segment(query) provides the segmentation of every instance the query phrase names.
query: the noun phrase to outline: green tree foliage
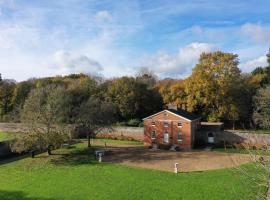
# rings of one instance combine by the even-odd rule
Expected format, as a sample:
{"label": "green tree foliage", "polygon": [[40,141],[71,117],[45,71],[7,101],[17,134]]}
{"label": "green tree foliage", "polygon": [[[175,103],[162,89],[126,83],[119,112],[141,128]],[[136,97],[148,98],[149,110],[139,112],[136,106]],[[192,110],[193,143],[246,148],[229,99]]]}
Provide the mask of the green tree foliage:
{"label": "green tree foliage", "polygon": [[270,86],[267,86],[267,87],[259,89],[256,95],[255,97],[254,95],[254,105],[255,105],[253,117],[254,120],[257,125],[262,128],[270,128]]}
{"label": "green tree foliage", "polygon": [[65,114],[63,119],[65,123],[75,123],[80,109],[80,105],[85,102],[92,96],[97,95],[98,91],[97,85],[96,81],[89,77],[80,77],[80,79],[76,79],[72,81],[72,82],[68,84],[68,88],[65,90],[65,94],[63,98],[64,106],[63,105],[63,110]]}
{"label": "green tree foliage", "polygon": [[267,59],[267,64],[268,62],[267,66],[265,66],[261,67],[261,66],[256,68],[256,69],[251,72],[251,74],[253,77],[253,79],[257,81],[260,85],[260,86],[264,86],[270,84],[270,47],[269,49],[269,53],[266,55]]}
{"label": "green tree foliage", "polygon": [[187,102],[188,109],[191,111],[196,112],[201,114],[210,121],[216,121],[228,118],[230,111],[237,109],[236,103],[237,101],[233,94],[237,94],[238,85],[240,81],[240,71],[238,67],[238,56],[234,54],[228,53],[219,52],[207,53],[203,53],[200,57],[199,62],[192,71],[192,75],[188,79],[186,84]]}
{"label": "green tree foliage", "polygon": [[116,111],[115,107],[112,103],[106,102],[94,97],[90,97],[87,101],[81,104],[79,114],[76,121],[79,126],[83,128],[87,131],[88,145],[89,148],[91,146],[90,142],[90,138],[94,137],[99,131],[101,129],[105,127],[111,126],[116,120]]}
{"label": "green tree foliage", "polygon": [[63,101],[64,88],[58,86],[52,85],[48,85],[45,87],[37,88],[31,92],[29,96],[26,100],[23,108],[22,115],[22,120],[28,127],[28,132],[22,134],[15,142],[12,146],[13,151],[20,152],[31,150],[45,150],[50,145],[54,145],[55,147],[59,147],[61,143],[68,139],[68,131],[60,126],[59,122],[61,118],[62,111],[63,105],[62,101]]}
{"label": "green tree foliage", "polygon": [[116,79],[110,81],[107,85],[108,87],[106,93],[106,97],[109,101],[114,103],[117,107],[119,114],[122,119],[141,118],[148,115],[161,109],[162,105],[162,101],[161,97],[156,88],[151,88],[146,84],[140,80],[139,81],[132,77],[124,77]]}
{"label": "green tree foliage", "polygon": [[4,120],[4,116],[11,112],[13,108],[12,99],[13,98],[13,94],[15,87],[15,82],[10,80],[2,80],[0,83],[0,120],[2,121]]}

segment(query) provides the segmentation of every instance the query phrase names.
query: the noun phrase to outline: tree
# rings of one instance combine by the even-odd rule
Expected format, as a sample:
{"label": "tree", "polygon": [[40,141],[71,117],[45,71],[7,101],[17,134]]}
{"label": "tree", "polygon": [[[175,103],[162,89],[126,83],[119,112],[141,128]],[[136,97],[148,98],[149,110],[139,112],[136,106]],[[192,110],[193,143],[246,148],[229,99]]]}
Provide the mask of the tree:
{"label": "tree", "polygon": [[84,102],[80,107],[80,111],[77,120],[77,124],[83,128],[87,130],[88,147],[90,147],[91,146],[90,139],[96,135],[99,131],[102,128],[111,126],[115,121],[116,110],[113,104],[108,102],[102,101],[99,99],[94,97],[90,97],[88,101]]}
{"label": "tree", "polygon": [[158,82],[157,87],[162,97],[165,104],[170,105],[168,104],[173,105],[180,108],[184,108],[185,110],[186,100],[186,95],[187,95],[185,91],[185,81],[183,80],[165,79]]}
{"label": "tree", "polygon": [[132,77],[124,77],[115,79],[107,83],[107,89],[105,93],[105,99],[115,104],[121,120],[126,120],[134,118],[142,118],[152,113],[160,110],[163,104],[161,97],[156,88],[152,88],[144,82],[141,82],[141,80],[137,80]]}
{"label": "tree", "polygon": [[15,86],[15,82],[11,80],[2,80],[0,83],[0,120],[3,120],[4,116],[8,114],[8,113],[12,111],[13,106],[12,101],[13,93]]}
{"label": "tree", "polygon": [[268,67],[270,67],[270,49],[269,47],[269,51],[267,55],[266,54],[267,58]]}
{"label": "tree", "polygon": [[107,94],[106,94],[109,101],[114,103],[117,107],[119,113],[121,117],[125,119],[136,118],[136,114],[139,108],[138,102],[136,98],[137,98],[136,91],[136,82],[134,78],[130,77],[123,77],[121,78],[112,80],[110,84],[108,85]]}
{"label": "tree", "polygon": [[200,57],[199,62],[192,71],[192,75],[187,79],[186,84],[185,91],[187,95],[187,102],[188,110],[194,112],[201,114],[210,121],[215,121],[220,120],[225,118],[226,119],[232,107],[238,101],[230,94],[235,94],[234,90],[238,89],[237,87],[240,80],[240,71],[238,67],[238,56],[234,54],[217,51],[212,53],[202,53]]}
{"label": "tree", "polygon": [[270,86],[265,87],[267,88],[263,88],[259,89],[256,95],[255,97],[254,95],[254,103],[255,107],[254,109],[253,118],[255,122],[259,127],[264,128],[270,128]]}
{"label": "tree", "polygon": [[148,88],[154,88],[156,84],[157,77],[154,73],[154,72],[149,69],[145,67],[141,67],[138,71],[136,75],[136,79],[138,83],[139,82],[143,84],[147,85]]}
{"label": "tree", "polygon": [[49,148],[52,144],[55,147],[59,147],[61,143],[69,139],[68,131],[59,123],[60,121],[63,107],[62,101],[64,92],[64,88],[53,85],[48,85],[48,86],[36,89],[32,91],[29,96],[26,100],[23,108],[22,115],[22,121],[27,125],[29,130],[18,138],[12,146],[13,151],[19,152],[31,150],[38,150],[42,151]]}

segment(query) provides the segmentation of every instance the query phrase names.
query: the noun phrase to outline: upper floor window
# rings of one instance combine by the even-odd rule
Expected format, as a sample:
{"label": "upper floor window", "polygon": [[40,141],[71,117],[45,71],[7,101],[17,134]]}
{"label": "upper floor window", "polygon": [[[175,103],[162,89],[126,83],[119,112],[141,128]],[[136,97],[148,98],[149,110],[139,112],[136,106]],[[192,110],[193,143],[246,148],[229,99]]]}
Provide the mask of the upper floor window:
{"label": "upper floor window", "polygon": [[178,122],[178,127],[182,128],[182,122]]}
{"label": "upper floor window", "polygon": [[169,123],[168,122],[164,122],[164,127],[169,127]]}
{"label": "upper floor window", "polygon": [[156,139],[156,131],[152,131],[151,134],[151,139]]}
{"label": "upper floor window", "polygon": [[154,126],[155,126],[155,122],[152,122],[151,125]]}

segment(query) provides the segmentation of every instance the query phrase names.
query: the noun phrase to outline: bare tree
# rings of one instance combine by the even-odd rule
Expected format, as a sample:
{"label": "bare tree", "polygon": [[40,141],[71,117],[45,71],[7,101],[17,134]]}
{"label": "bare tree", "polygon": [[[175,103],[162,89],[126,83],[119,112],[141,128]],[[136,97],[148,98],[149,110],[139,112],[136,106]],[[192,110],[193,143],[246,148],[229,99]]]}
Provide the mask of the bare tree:
{"label": "bare tree", "polygon": [[88,147],[90,147],[91,146],[90,139],[98,133],[102,128],[111,126],[115,121],[115,118],[116,110],[113,104],[108,102],[102,101],[98,98],[90,97],[88,101],[82,104],[80,108],[80,112],[78,117],[77,122],[79,125],[87,130]]}

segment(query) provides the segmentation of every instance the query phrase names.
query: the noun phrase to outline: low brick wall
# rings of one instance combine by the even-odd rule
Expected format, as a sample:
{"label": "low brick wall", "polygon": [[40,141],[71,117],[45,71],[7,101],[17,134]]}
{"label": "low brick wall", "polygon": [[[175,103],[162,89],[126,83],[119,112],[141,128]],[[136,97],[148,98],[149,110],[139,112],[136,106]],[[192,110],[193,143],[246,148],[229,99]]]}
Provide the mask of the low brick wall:
{"label": "low brick wall", "polygon": [[25,125],[21,123],[0,123],[0,131],[3,132],[25,132],[27,130]]}
{"label": "low brick wall", "polygon": [[143,141],[144,131],[145,130],[141,127],[113,127],[112,129],[108,129],[106,128],[102,130],[101,131],[97,136],[99,136],[105,134],[112,136],[123,136],[133,138],[134,140]]}
{"label": "low brick wall", "polygon": [[224,132],[224,138],[232,141],[237,141],[246,143],[257,144],[261,144],[270,145],[270,134],[257,134],[251,133],[247,131],[248,132],[244,132],[230,131],[228,130]]}

